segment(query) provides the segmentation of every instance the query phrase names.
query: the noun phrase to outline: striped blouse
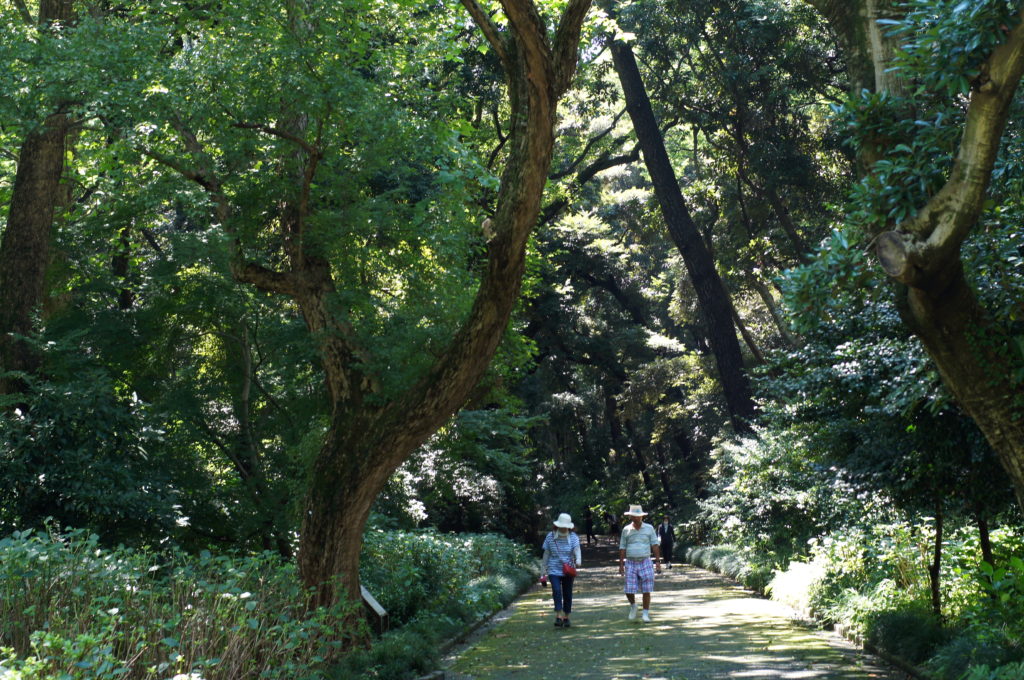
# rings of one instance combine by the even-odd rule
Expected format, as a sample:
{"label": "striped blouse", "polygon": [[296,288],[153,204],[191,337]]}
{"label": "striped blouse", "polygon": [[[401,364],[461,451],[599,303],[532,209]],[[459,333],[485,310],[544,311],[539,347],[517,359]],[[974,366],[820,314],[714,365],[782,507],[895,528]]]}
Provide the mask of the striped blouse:
{"label": "striped blouse", "polygon": [[543,544],[544,556],[546,560],[546,569],[548,574],[561,576],[563,572],[562,567],[563,562],[569,561],[576,566],[580,566],[581,560],[580,540],[576,532],[570,531],[566,537],[559,537],[553,532],[548,533]]}

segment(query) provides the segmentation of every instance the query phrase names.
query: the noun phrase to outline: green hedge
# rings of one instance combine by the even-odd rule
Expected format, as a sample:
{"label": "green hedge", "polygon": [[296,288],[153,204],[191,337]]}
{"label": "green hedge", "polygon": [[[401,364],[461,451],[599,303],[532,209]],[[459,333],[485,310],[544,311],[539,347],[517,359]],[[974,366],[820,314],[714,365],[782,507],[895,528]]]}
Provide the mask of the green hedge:
{"label": "green hedge", "polygon": [[343,655],[356,635],[366,637],[366,628],[352,629],[344,607],[305,611],[306,593],[292,564],[271,553],[237,556],[100,548],[97,537],[80,531],[53,536],[25,531],[0,540],[0,680],[241,680],[259,678],[298,680],[329,677],[409,678],[433,667],[440,643],[510,602],[536,575],[527,549],[501,537],[486,535],[442,535],[430,532],[369,532],[362,557],[364,582],[393,614],[392,626],[400,626],[365,649]]}
{"label": "green hedge", "polygon": [[399,629],[384,635],[368,649],[352,653],[331,675],[342,680],[356,677],[395,680],[416,676],[436,667],[442,644],[471,625],[506,606],[537,578],[537,565],[526,547],[499,536],[486,534],[441,534],[431,531],[415,532],[373,531],[366,535],[362,560],[362,577],[365,585],[389,612],[393,623],[404,624]]}
{"label": "green hedge", "polygon": [[747,588],[763,594],[770,580],[772,572],[769,568],[755,563],[749,558],[749,553],[734,546],[722,546],[688,547],[685,552],[687,562],[714,572],[722,574],[742,584]]}
{"label": "green hedge", "polygon": [[121,548],[110,550],[99,548],[97,536],[73,530],[59,537],[22,531],[0,541],[0,643],[4,648],[4,680],[112,680],[159,679],[193,675],[208,680],[251,678],[312,678],[325,661],[336,654],[355,631],[345,628],[346,611],[341,607],[304,611],[305,595],[293,565],[269,553],[249,557],[215,556],[205,551],[196,557],[173,551],[162,555]]}

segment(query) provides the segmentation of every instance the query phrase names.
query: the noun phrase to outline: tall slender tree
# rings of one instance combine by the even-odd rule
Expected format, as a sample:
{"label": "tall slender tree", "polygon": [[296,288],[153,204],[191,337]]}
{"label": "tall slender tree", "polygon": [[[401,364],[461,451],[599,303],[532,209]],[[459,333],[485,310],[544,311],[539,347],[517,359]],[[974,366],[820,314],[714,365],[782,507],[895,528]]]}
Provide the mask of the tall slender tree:
{"label": "tall slender tree", "polygon": [[671,163],[632,49],[625,41],[613,40],[611,46],[612,56],[637,138],[672,240],[682,255],[698,298],[699,307],[708,329],[709,337],[734,429],[738,432],[748,432],[755,411],[748,378],[746,374],[732,316],[732,305],[727,291],[716,269],[714,260],[688,210]]}

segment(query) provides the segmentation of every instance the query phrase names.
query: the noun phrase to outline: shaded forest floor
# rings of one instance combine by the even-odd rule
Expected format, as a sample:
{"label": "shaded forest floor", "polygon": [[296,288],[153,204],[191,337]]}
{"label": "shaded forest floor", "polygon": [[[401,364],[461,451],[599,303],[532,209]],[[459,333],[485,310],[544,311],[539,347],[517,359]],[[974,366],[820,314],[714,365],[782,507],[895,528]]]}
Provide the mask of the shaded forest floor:
{"label": "shaded forest floor", "polygon": [[602,535],[594,547],[584,547],[583,567],[576,582],[571,629],[555,628],[549,588],[534,587],[447,660],[447,680],[490,679],[583,679],[714,680],[732,678],[748,680],[777,679],[810,680],[894,680],[905,677],[832,634],[803,627],[792,618],[792,610],[778,603],[752,596],[736,585],[710,572],[682,565],[663,570],[656,582],[649,624],[628,621],[626,603],[617,569],[617,543]]}

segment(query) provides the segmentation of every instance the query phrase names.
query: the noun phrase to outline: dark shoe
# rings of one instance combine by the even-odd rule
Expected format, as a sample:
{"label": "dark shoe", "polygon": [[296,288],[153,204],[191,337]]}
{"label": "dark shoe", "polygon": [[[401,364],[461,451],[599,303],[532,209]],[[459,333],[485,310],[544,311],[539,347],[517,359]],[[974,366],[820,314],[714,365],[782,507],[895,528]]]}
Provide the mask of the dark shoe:
{"label": "dark shoe", "polygon": [[563,627],[564,623],[563,624],[563,619],[557,618],[556,619],[553,626],[558,627]]}
{"label": "dark shoe", "polygon": [[571,625],[569,619],[564,619],[563,622],[562,626],[566,628],[571,627]]}

